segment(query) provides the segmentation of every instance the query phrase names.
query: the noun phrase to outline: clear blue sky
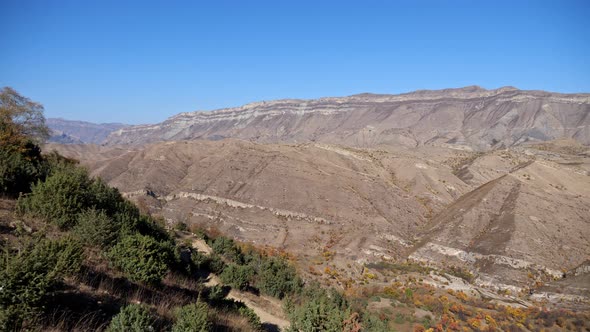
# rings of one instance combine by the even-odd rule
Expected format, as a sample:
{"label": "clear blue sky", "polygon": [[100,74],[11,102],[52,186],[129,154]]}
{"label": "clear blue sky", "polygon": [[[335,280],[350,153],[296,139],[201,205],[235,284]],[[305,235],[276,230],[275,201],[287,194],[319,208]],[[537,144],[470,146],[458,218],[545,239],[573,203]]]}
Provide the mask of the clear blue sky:
{"label": "clear blue sky", "polygon": [[347,95],[365,92],[397,93],[420,89],[434,89],[475,85],[491,88],[510,85],[523,89],[539,89],[562,92],[590,92],[590,1],[355,1],[146,1],[56,1],[0,0],[0,86],[11,86],[21,93],[45,105],[46,116],[97,122],[154,123],[180,112],[236,106],[253,101],[283,98],[309,98]]}

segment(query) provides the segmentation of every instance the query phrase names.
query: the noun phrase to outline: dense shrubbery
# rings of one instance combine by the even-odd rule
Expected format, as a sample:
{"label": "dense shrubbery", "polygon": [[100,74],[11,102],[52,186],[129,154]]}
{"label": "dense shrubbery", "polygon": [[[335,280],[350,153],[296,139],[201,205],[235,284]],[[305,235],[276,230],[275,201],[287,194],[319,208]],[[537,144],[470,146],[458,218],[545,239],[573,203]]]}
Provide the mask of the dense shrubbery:
{"label": "dense shrubbery", "polygon": [[162,279],[172,261],[172,241],[164,229],[149,217],[141,215],[136,207],[124,199],[116,189],[108,187],[101,180],[89,178],[87,173],[84,169],[71,165],[59,164],[51,173],[47,180],[34,185],[31,194],[18,200],[18,209],[20,213],[39,217],[54,223],[63,229],[74,228],[74,233],[89,244],[107,248],[114,244],[108,255],[116,266],[126,273],[132,280],[155,283]]}
{"label": "dense shrubbery", "polygon": [[33,185],[31,194],[19,198],[18,209],[20,213],[36,216],[53,223],[66,230],[76,225],[79,214],[89,209],[95,209],[103,212],[117,223],[119,227],[124,227],[129,231],[135,230],[141,221],[142,217],[137,208],[122,197],[117,189],[109,187],[101,179],[91,179],[85,169],[69,163],[59,162],[51,165],[50,173],[46,180]]}
{"label": "dense shrubbery", "polygon": [[24,319],[31,320],[43,308],[44,304],[52,290],[64,277],[75,274],[80,268],[83,257],[83,249],[81,243],[69,237],[58,240],[36,239],[28,244],[17,253],[9,252],[7,248],[0,259],[0,330],[19,330]]}
{"label": "dense shrubbery", "polygon": [[176,321],[172,327],[172,332],[203,332],[210,331],[212,327],[209,307],[204,303],[199,302],[184,306],[178,309],[176,313]]}
{"label": "dense shrubbery", "polygon": [[230,263],[223,271],[220,276],[221,281],[226,284],[234,288],[242,290],[246,290],[250,285],[250,281],[254,275],[254,271],[251,266],[245,265],[239,265],[234,263]]}
{"label": "dense shrubbery", "polygon": [[212,239],[210,239],[209,243],[214,253],[224,256],[228,260],[237,264],[242,264],[244,260],[243,254],[240,249],[235,243],[232,239],[222,236]]}
{"label": "dense shrubbery", "polygon": [[[208,240],[215,254],[209,257],[208,266],[214,273],[220,274],[221,280],[225,283],[239,289],[243,290],[252,287],[256,288],[265,294],[282,299],[285,295],[294,294],[300,292],[303,286],[303,282],[298,276],[295,268],[288,263],[284,258],[278,257],[270,257],[259,253],[254,250],[249,250],[245,252],[232,240],[222,236]],[[215,257],[218,255],[231,262],[226,266]],[[193,261],[201,261],[200,254],[196,254]]]}
{"label": "dense shrubbery", "polygon": [[54,171],[44,182],[40,182],[32,186],[32,193],[28,196],[20,198],[18,207],[20,212],[35,216],[54,223],[63,229],[68,229],[75,225],[78,213],[91,206],[91,194],[89,190],[91,182],[86,171],[83,168],[73,167],[63,168]]}
{"label": "dense shrubbery", "polygon": [[[229,262],[225,267],[220,275],[222,282],[235,288],[244,290],[256,287],[261,292],[279,298],[288,297],[286,301],[286,307],[292,326],[291,331],[343,331],[348,320],[352,313],[349,304],[341,294],[333,290],[326,291],[317,285],[305,288],[294,267],[283,257],[263,255],[254,250],[243,250],[233,241],[221,236],[209,241],[215,253]],[[365,325],[373,330],[378,331],[388,326],[368,317]],[[195,254],[193,261],[202,261],[200,254]],[[356,323],[359,327],[361,322],[358,313]],[[208,261],[209,267],[212,261]],[[245,315],[246,309],[242,309]]]}
{"label": "dense shrubbery", "polygon": [[196,251],[192,251],[191,256],[191,260],[193,265],[198,269],[210,268],[209,267],[210,257],[209,257],[202,253],[195,250]]}
{"label": "dense shrubbery", "polygon": [[213,254],[211,255],[210,255],[206,265],[210,271],[214,273],[219,275],[222,274],[226,266],[225,262],[223,261],[219,255]]}
{"label": "dense shrubbery", "polygon": [[388,325],[388,320],[369,314],[365,312],[362,318],[362,325],[364,331],[379,332],[387,332],[391,330]]}
{"label": "dense shrubbery", "polygon": [[[215,254],[207,255],[201,252],[191,249],[186,250],[190,253],[190,258],[188,263],[181,262],[182,268],[179,270],[183,270],[189,272],[189,274],[201,270],[207,270],[211,272],[216,274],[221,275],[225,268],[226,268],[226,264],[220,256]],[[181,257],[177,257],[177,261],[181,260]]]}
{"label": "dense shrubbery", "polygon": [[231,289],[229,286],[215,285],[213,286],[208,288],[206,295],[207,300],[212,303],[221,302],[227,295]]}
{"label": "dense shrubbery", "polygon": [[300,291],[302,287],[303,283],[297,274],[295,268],[282,259],[275,257],[267,258],[265,257],[257,268],[258,276],[256,286],[264,293],[280,299],[289,294],[292,294]]}
{"label": "dense shrubbery", "polygon": [[119,234],[119,225],[115,223],[108,217],[104,211],[98,211],[94,209],[90,209],[79,214],[77,220],[77,224],[74,229],[74,233],[85,243],[95,246],[98,246],[104,248],[111,246],[117,239]]}
{"label": "dense shrubbery", "polygon": [[151,237],[139,234],[125,236],[108,252],[108,256],[114,265],[123,271],[131,280],[149,283],[158,283],[165,275],[168,269],[169,264],[173,262],[172,248],[169,242],[160,242]]}
{"label": "dense shrubbery", "polygon": [[141,305],[136,304],[132,304],[123,308],[120,313],[113,317],[107,331],[110,332],[135,332],[154,331],[154,319],[147,308]]}
{"label": "dense shrubbery", "polygon": [[306,288],[298,299],[294,301],[288,298],[285,302],[285,308],[289,316],[291,323],[290,331],[344,331],[344,321],[351,315],[351,311],[345,298],[339,293],[333,290],[325,290],[315,285]]}
{"label": "dense shrubbery", "polygon": [[31,183],[46,176],[47,167],[45,159],[41,155],[39,147],[30,142],[19,149],[14,149],[9,146],[4,145],[0,146],[0,193],[11,196],[16,196],[22,192],[26,193],[30,191]]}
{"label": "dense shrubbery", "polygon": [[91,179],[86,170],[69,163],[57,162],[52,167],[46,180],[33,185],[31,193],[18,199],[17,211],[22,214],[39,218],[55,224],[62,230],[71,230],[86,244],[106,249],[114,246],[108,253],[108,257],[112,260],[113,264],[127,274],[132,280],[153,283],[159,282],[174,262],[172,252],[173,242],[164,228],[151,218],[140,213],[137,207],[123,198],[116,188],[111,188],[99,179]]}

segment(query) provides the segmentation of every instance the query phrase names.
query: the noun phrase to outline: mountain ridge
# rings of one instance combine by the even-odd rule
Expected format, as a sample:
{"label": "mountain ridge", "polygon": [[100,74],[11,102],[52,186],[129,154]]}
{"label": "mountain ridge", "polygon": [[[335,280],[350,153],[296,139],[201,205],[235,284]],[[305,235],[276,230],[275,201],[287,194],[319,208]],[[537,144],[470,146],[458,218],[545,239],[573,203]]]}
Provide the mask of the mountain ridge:
{"label": "mountain ridge", "polygon": [[565,137],[574,139],[583,144],[590,145],[590,94],[564,94],[541,91],[520,90],[510,87],[488,90],[475,86],[465,88],[436,90],[421,90],[403,94],[391,95],[363,93],[346,97],[328,97],[316,99],[285,99],[249,103],[241,106],[210,111],[200,111],[179,113],[158,124],[133,126],[113,131],[106,140],[106,144],[127,144],[138,145],[160,141],[203,139],[239,138],[264,143],[287,143],[318,142],[356,147],[375,147],[381,145],[401,144],[405,146],[438,145],[450,144],[462,148],[482,150],[518,145],[525,142],[550,140]]}

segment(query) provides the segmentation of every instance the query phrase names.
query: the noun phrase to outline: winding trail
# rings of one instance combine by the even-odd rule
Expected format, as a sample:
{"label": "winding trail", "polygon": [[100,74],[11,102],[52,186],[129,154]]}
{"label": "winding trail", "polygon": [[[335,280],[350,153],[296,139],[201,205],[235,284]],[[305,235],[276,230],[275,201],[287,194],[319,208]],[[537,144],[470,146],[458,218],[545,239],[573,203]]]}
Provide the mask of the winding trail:
{"label": "winding trail", "polygon": [[[254,294],[233,289],[232,289],[226,297],[244,303],[247,307],[251,308],[259,317],[263,325],[269,330],[276,331],[276,328],[284,330],[290,326],[289,321],[285,319],[285,315],[280,301],[274,298],[262,295],[259,296]],[[193,248],[208,255],[212,253],[212,250],[207,243],[203,240],[182,234],[181,237],[186,238],[191,238]],[[215,274],[211,273],[208,279],[204,284],[206,287],[211,287],[222,283]]]}

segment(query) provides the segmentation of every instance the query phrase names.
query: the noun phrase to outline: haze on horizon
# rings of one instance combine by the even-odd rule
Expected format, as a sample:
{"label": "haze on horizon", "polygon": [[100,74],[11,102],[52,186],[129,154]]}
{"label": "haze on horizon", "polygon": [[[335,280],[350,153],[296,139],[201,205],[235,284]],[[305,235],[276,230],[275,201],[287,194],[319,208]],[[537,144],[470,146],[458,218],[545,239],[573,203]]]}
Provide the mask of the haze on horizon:
{"label": "haze on horizon", "polygon": [[590,92],[590,66],[587,61],[590,48],[589,3],[585,1],[451,2],[428,1],[384,3],[377,1],[346,3],[332,1],[284,3],[261,1],[245,3],[226,1],[212,3],[176,2],[171,6],[163,1],[143,2],[137,1],[92,3],[69,1],[9,1],[0,2],[0,27],[4,33],[3,50],[0,54],[0,86],[9,86],[45,106],[45,116],[95,122],[154,123],[181,112],[238,106],[249,102],[285,98],[311,98],[348,95],[365,92],[378,93],[400,93],[420,89],[438,89],[477,85],[490,89],[510,85],[518,88],[564,92]]}

